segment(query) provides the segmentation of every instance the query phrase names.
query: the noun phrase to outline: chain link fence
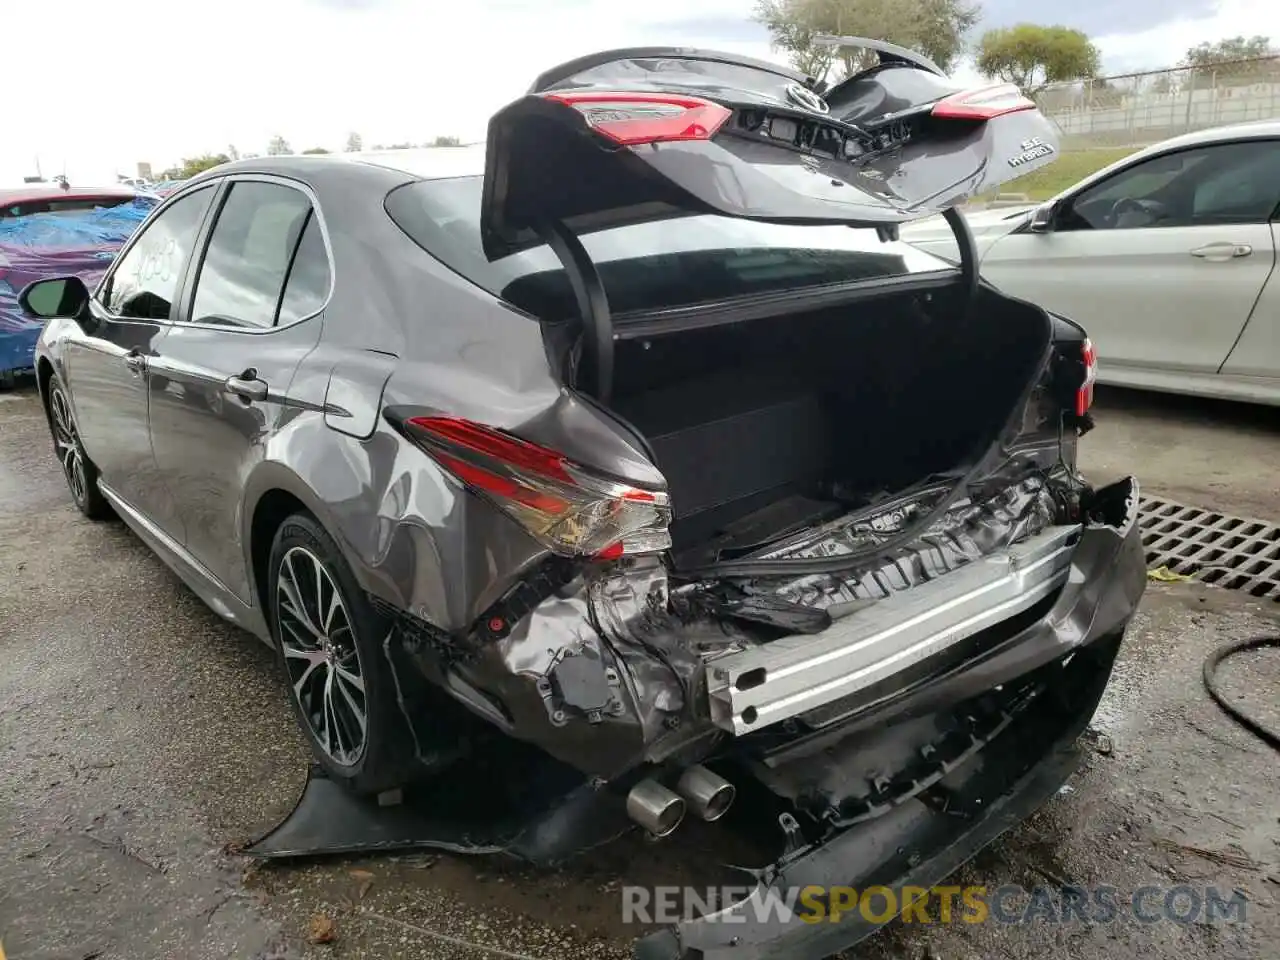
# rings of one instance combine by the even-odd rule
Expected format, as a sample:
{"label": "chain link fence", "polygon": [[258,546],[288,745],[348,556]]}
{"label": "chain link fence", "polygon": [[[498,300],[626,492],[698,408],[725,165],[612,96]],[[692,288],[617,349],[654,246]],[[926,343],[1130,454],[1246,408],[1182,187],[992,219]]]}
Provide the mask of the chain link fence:
{"label": "chain link fence", "polygon": [[1203,67],[1182,67],[1050,85],[1032,94],[1042,112],[1056,124],[1061,134],[1061,156],[1054,164],[1003,186],[1010,199],[1042,200],[1054,195],[1078,180],[1140,148],[1188,132],[1240,122],[1280,118],[1280,56],[1219,63]]}
{"label": "chain link fence", "polygon": [[1034,95],[1042,111],[1056,122],[1062,132],[1065,150],[1130,147],[1135,149],[1186,132],[1240,122],[1275,118],[1280,112],[1280,56],[1222,63],[1200,68],[1184,67],[1051,85]]}

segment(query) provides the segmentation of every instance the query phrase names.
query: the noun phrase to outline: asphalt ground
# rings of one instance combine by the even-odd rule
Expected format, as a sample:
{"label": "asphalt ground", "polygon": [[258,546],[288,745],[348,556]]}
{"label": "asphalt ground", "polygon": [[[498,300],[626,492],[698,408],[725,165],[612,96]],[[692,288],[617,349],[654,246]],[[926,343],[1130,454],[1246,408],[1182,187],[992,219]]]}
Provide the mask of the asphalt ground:
{"label": "asphalt ground", "polygon": [[[0,940],[9,960],[264,958],[624,958],[636,929],[621,920],[621,886],[682,870],[697,845],[628,838],[562,871],[536,871],[496,860],[437,855],[383,856],[260,868],[229,851],[288,811],[303,783],[308,760],[269,650],[210,613],[121,523],[92,524],[75,512],[53,456],[35,391],[0,394]],[[1113,922],[1036,919],[1023,923],[895,923],[847,955],[860,958],[1185,958],[1272,957],[1280,940],[1280,757],[1227,720],[1200,688],[1200,664],[1211,649],[1231,638],[1280,631],[1280,604],[1192,583],[1151,583],[1093,727],[1086,765],[1065,792],[962,869],[956,884],[1017,885],[1060,906],[1063,885],[1112,886],[1122,898],[1147,885],[1149,914],[1172,887],[1246,896],[1245,922],[1215,922],[1182,906],[1184,919],[1144,922],[1123,909]],[[1095,482],[1132,471],[1152,493],[1280,522],[1280,411],[1101,390],[1096,429],[1085,441],[1082,466]],[[1280,657],[1262,651],[1223,667],[1226,691],[1280,726]]]}

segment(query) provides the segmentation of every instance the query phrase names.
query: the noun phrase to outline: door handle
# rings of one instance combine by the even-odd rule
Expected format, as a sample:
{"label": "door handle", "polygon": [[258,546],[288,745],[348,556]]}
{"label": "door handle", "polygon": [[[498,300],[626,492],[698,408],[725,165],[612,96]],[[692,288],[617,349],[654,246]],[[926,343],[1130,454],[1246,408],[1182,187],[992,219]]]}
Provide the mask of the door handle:
{"label": "door handle", "polygon": [[136,348],[125,354],[123,359],[125,364],[133,374],[139,374],[146,368],[146,358]]}
{"label": "door handle", "polygon": [[1252,253],[1252,246],[1246,243],[1216,242],[1190,250],[1190,254],[1196,257],[1217,262],[1248,256]]}
{"label": "door handle", "polygon": [[239,375],[228,378],[224,384],[226,391],[247,401],[265,401],[268,396],[268,384],[259,378],[255,369],[249,368]]}

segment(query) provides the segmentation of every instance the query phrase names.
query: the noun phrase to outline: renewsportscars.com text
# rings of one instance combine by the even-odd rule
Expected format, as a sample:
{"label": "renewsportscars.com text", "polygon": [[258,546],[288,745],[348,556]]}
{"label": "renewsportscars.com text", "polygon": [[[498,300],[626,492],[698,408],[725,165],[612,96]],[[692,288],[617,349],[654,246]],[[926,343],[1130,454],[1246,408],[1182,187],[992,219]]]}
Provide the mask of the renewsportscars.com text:
{"label": "renewsportscars.com text", "polygon": [[[1189,886],[1143,886],[1127,891],[1108,885],[1023,888],[1014,884],[997,887],[942,885],[930,888],[873,886],[868,888],[810,886],[785,890],[770,888],[753,898],[751,887],[688,888],[684,887],[622,887],[622,919],[627,923],[672,924],[700,919],[729,923],[830,923],[857,918],[873,923],[885,923],[901,914],[904,923],[1026,924],[1109,923],[1127,915],[1144,924],[1166,923],[1245,922],[1248,902],[1242,890]],[[745,907],[720,916],[716,912],[746,899]]]}

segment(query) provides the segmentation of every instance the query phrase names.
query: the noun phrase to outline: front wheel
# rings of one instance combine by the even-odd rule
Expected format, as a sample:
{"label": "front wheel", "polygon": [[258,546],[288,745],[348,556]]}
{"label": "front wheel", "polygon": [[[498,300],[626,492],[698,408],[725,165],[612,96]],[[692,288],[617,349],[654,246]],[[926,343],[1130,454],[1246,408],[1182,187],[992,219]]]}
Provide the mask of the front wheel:
{"label": "front wheel", "polygon": [[400,787],[414,776],[416,766],[411,735],[397,705],[396,680],[381,648],[390,626],[372,610],[334,542],[311,516],[297,513],[283,522],[275,536],[270,559],[269,600],[273,633],[288,682],[291,701],[317,760],[330,777],[365,795]]}
{"label": "front wheel", "polygon": [[103,520],[112,516],[113,511],[98,487],[98,470],[84,450],[68,394],[61,380],[56,377],[50,381],[50,392],[47,412],[56,455],[59,460],[67,484],[77,508],[90,520]]}

